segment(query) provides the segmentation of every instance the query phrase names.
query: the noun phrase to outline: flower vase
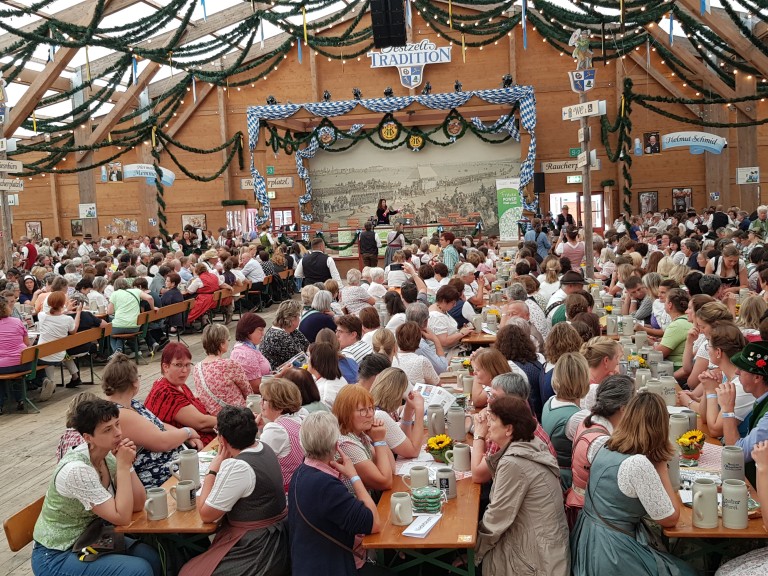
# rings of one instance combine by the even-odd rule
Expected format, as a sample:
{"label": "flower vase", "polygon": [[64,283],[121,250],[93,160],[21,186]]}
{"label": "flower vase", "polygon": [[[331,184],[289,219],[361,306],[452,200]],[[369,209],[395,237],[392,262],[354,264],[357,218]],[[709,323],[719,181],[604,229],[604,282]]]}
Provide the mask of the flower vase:
{"label": "flower vase", "polygon": [[445,454],[448,450],[450,448],[448,448],[444,450],[434,451],[430,451],[430,453],[436,462],[446,464],[447,462],[445,458]]}
{"label": "flower vase", "polygon": [[681,453],[680,466],[690,467],[694,467],[698,466],[699,460],[701,456],[701,447],[698,447],[694,449],[683,449]]}

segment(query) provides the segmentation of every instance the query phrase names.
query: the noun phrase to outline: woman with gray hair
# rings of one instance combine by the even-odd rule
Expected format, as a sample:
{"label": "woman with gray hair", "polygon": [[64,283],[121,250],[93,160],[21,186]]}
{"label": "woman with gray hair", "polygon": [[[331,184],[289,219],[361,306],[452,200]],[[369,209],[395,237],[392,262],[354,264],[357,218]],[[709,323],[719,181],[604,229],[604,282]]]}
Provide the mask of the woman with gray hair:
{"label": "woman with gray hair", "polygon": [[[471,459],[472,480],[476,483],[485,483],[491,481],[491,474],[487,461],[487,457],[491,456],[498,450],[498,446],[486,439],[488,426],[487,419],[487,407],[475,415],[475,425],[473,447]],[[500,374],[493,378],[488,402],[490,404],[498,398],[505,396],[516,396],[528,402],[530,408],[530,401],[531,387],[526,377],[516,371]],[[550,453],[556,457],[556,452],[548,435],[538,421],[533,434],[547,445]]]}
{"label": "woman with gray hair", "polygon": [[92,288],[88,293],[88,298],[91,311],[92,310],[102,307],[106,310],[108,302],[103,292],[108,284],[108,279],[103,276],[97,276],[93,279]]}
{"label": "woman with gray hair", "polygon": [[387,293],[387,287],[385,286],[386,274],[383,268],[379,267],[374,267],[370,269],[371,284],[368,288],[369,295],[375,298],[381,298]]}
{"label": "woman with gray hair", "polygon": [[298,329],[302,307],[297,300],[287,300],[280,303],[272,326],[266,331],[261,344],[261,352],[269,362],[271,367],[276,370],[294,356],[307,350],[309,343],[306,338]]}
{"label": "woman with gray hair", "polygon": [[330,292],[325,290],[316,291],[312,301],[310,309],[305,311],[299,325],[299,330],[306,338],[309,343],[315,342],[318,333],[324,328],[328,328],[335,331],[336,327],[334,319],[334,314],[331,308],[332,300],[332,296]]}
{"label": "woman with gray hair", "polygon": [[595,403],[590,411],[582,411],[573,417],[577,419],[584,416],[584,420],[578,425],[574,438],[572,454],[572,485],[566,494],[566,515],[571,529],[575,523],[579,512],[584,507],[584,497],[588,481],[591,464],[600,448],[607,442],[623,415],[626,406],[634,395],[635,387],[632,379],[625,375],[612,375],[605,378],[597,388]]}
{"label": "woman with gray hair", "polygon": [[[294,574],[358,574],[357,569],[365,565],[365,552],[355,542],[357,534],[372,534],[380,531],[382,523],[376,506],[356,472],[354,464],[343,451],[338,450],[339,426],[335,415],[327,412],[313,412],[305,419],[301,427],[300,440],[306,456],[304,461],[294,472],[288,494],[288,519],[292,569]],[[340,478],[349,479],[354,493],[350,492]],[[330,537],[339,545],[331,545]],[[340,462],[335,456],[340,453]]]}
{"label": "woman with gray hair", "polygon": [[362,277],[360,270],[353,268],[347,272],[347,285],[340,291],[340,301],[342,306],[346,308],[348,314],[358,315],[361,310],[367,306],[372,306],[375,302],[375,298],[370,295],[367,290],[360,285]]}

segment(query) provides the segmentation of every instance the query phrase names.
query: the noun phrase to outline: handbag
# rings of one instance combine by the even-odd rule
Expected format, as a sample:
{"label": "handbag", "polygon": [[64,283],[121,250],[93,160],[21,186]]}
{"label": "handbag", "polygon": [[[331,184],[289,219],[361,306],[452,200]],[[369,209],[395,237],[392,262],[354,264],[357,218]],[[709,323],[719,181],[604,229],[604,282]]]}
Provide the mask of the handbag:
{"label": "handbag", "polygon": [[102,518],[97,517],[88,525],[84,531],[77,539],[73,545],[72,551],[78,555],[78,559],[83,562],[91,562],[106,554],[117,553],[125,553],[127,550],[124,534],[115,532],[114,526],[105,522]]}
{"label": "handbag", "polygon": [[205,390],[217,404],[223,408],[227,406],[227,403],[224,402],[215,395],[206,384],[202,368],[202,361],[197,366],[197,370],[200,380],[201,385]]}

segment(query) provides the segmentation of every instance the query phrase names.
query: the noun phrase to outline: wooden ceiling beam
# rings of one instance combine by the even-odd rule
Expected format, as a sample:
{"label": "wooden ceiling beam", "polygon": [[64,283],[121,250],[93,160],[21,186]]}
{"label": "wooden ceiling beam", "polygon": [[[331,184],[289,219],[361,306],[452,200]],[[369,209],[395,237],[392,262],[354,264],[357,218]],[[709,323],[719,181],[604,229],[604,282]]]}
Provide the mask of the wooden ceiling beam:
{"label": "wooden ceiling beam", "polygon": [[761,52],[750,40],[743,36],[738,28],[728,16],[716,12],[700,14],[700,0],[678,0],[679,5],[685,7],[690,16],[700,21],[732,46],[741,58],[756,68],[763,76],[768,77],[768,57]]}
{"label": "wooden ceiling beam", "polygon": [[[58,51],[54,60],[47,64],[44,70],[38,74],[17,103],[11,110],[8,121],[5,126],[5,134],[13,134],[38,105],[40,100],[48,89],[56,80],[80,49],[64,47]],[[81,15],[80,25],[87,24],[93,16],[91,12]],[[105,6],[108,6],[111,0],[106,0]]]}
{"label": "wooden ceiling beam", "polygon": [[[159,70],[161,65],[155,62],[149,62],[147,66],[138,77],[136,84],[129,87],[122,95],[119,101],[112,109],[99,123],[89,137],[85,146],[91,147],[105,139],[114,126],[116,126],[128,110],[137,104],[139,93],[144,89]],[[84,154],[78,161],[78,162],[85,158]]]}
{"label": "wooden ceiling beam", "polygon": [[197,91],[197,101],[190,104],[177,118],[173,125],[165,133],[172,138],[175,138],[178,132],[199,108],[209,93],[213,90],[213,86],[206,83],[201,86]]}
{"label": "wooden ceiling beam", "polygon": [[[675,50],[675,56],[690,70],[701,78],[708,80],[714,90],[721,96],[725,98],[736,98],[738,97],[734,89],[724,82],[717,74],[702,63],[697,57],[687,50]],[[647,32],[653,37],[658,44],[668,46],[668,34],[664,32],[657,26],[646,27]],[[743,113],[753,119],[755,118],[755,113],[754,106],[749,106],[747,103],[742,102],[734,104]]]}
{"label": "wooden ceiling beam", "polygon": [[[81,23],[84,15],[93,15],[93,10],[97,3],[97,0],[86,0],[48,16],[48,18],[75,24]],[[103,17],[108,16],[133,5],[139,2],[139,0],[114,0],[104,7]],[[18,41],[19,36],[7,32],[0,37],[0,54],[7,55],[8,49],[14,42]],[[40,26],[45,17],[41,17],[41,19],[20,27],[19,31],[27,34],[35,32]],[[86,23],[90,21],[89,17],[86,21]]]}
{"label": "wooden ceiling beam", "polygon": [[[674,97],[682,99],[686,97],[677,87],[660,72],[651,66],[647,66],[647,59],[632,51],[629,53],[630,58],[639,66],[645,70],[652,78]],[[699,118],[701,114],[700,107],[696,105],[686,104],[685,106],[695,117]]]}
{"label": "wooden ceiling beam", "polygon": [[[41,72],[32,69],[24,68],[14,79],[12,84],[17,84],[29,87]],[[72,85],[71,81],[63,77],[57,77],[54,81],[48,88],[48,90],[59,92],[65,92],[72,89]],[[113,92],[106,102],[113,103],[117,102],[122,92]],[[14,74],[16,69],[11,68],[8,75]]]}
{"label": "wooden ceiling beam", "polygon": [[[212,15],[205,20],[201,19],[190,23],[184,41],[179,46],[190,43],[212,34],[221,29],[236,23],[253,13],[250,4],[244,2]],[[124,55],[120,52],[116,52],[92,61],[90,65],[92,75],[98,76],[114,64]],[[176,29],[155,36],[136,45],[142,48],[151,48],[165,45],[176,33]]]}

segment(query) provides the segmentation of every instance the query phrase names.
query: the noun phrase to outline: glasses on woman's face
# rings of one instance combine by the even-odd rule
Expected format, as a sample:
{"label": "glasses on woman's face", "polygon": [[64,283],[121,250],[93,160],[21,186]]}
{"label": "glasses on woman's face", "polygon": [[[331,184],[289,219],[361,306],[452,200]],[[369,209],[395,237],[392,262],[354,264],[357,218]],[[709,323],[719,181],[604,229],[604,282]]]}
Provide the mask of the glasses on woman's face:
{"label": "glasses on woman's face", "polygon": [[175,362],[171,363],[171,364],[174,368],[188,370],[192,368],[193,364],[189,362],[185,363]]}
{"label": "glasses on woman's face", "polygon": [[361,416],[366,416],[374,413],[374,408],[373,406],[369,406],[364,408],[359,408],[355,410],[356,413]]}

